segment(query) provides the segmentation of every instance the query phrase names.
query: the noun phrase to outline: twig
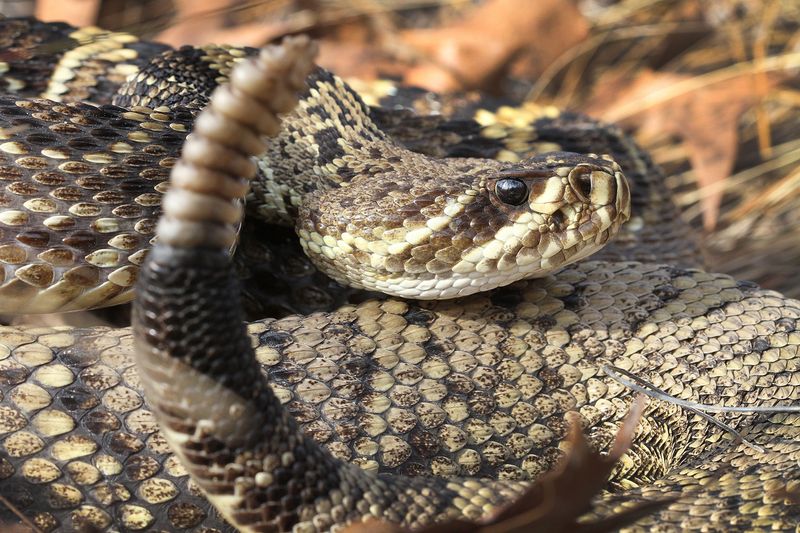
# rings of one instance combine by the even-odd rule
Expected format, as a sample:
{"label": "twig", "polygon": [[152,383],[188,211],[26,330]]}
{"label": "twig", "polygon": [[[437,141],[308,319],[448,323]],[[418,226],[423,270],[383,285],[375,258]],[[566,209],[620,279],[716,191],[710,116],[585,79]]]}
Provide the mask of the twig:
{"label": "twig", "polygon": [[43,533],[41,529],[39,528],[32,522],[20,511],[6,498],[0,494],[0,503],[4,504],[9,510],[19,518],[21,522],[30,528],[36,533]]}
{"label": "twig", "polygon": [[[757,73],[753,78],[756,95],[760,98],[755,107],[760,156],[764,159],[769,158],[771,154],[771,133],[769,117],[765,105],[765,101],[769,89],[769,85],[766,73],[762,71]],[[780,2],[772,0],[763,11],[763,17],[753,45],[753,54],[756,64],[761,64],[768,53],[767,49],[772,32],[771,30],[781,11]]]}
{"label": "twig", "polygon": [[684,22],[649,24],[629,27],[621,29],[615,28],[591,37],[582,43],[566,51],[547,67],[524,98],[524,102],[535,102],[541,97],[545,90],[561,70],[565,68],[578,57],[593,51],[611,42],[628,40],[643,37],[660,36],[675,33],[690,33],[702,29],[704,25]]}
{"label": "twig", "polygon": [[[800,160],[800,141],[793,140],[773,148],[773,157],[764,163],[745,169],[723,181],[708,185],[686,193],[676,195],[676,200],[681,205],[694,204],[707,195],[720,190],[727,191],[734,191],[739,189],[744,183],[762,176],[766,173],[787,166],[795,164]],[[698,215],[686,209],[686,217]],[[786,150],[782,150],[785,146]]]}
{"label": "twig", "polygon": [[[800,405],[778,406],[748,406],[750,407],[736,406],[707,405],[679,399],[672,396],[640,377],[625,370],[611,365],[604,365],[603,370],[611,377],[616,379],[621,374],[638,383],[666,397],[660,398],[685,407],[707,412],[728,413],[761,414],[800,413]],[[653,394],[644,393],[650,396],[659,398]],[[617,377],[614,376],[615,372]]]}
{"label": "twig", "polygon": [[762,447],[745,439],[743,435],[733,428],[709,415],[706,411],[722,413],[771,414],[793,412],[800,412],[800,406],[753,406],[749,407],[706,405],[676,398],[644,379],[618,367],[610,365],[605,365],[601,368],[608,376],[635,391],[657,399],[678,405],[704,418],[713,424],[730,433],[741,443],[763,454],[765,451]]}

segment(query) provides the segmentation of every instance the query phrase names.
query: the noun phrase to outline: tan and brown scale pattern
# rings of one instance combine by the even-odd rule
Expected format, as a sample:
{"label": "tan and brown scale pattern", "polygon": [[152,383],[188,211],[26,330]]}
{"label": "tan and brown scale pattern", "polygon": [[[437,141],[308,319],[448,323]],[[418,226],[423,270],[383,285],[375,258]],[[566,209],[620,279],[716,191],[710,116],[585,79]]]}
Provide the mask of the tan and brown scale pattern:
{"label": "tan and brown scale pattern", "polygon": [[[187,112],[172,113],[168,108],[123,110],[107,107],[99,109],[81,104],[55,104],[39,101],[0,97],[1,123],[4,129],[0,136],[0,296],[0,309],[3,313],[42,312],[100,306],[131,299],[131,287],[143,255],[152,238],[166,179],[194,118]],[[242,233],[238,259],[242,277],[247,284],[249,316],[255,318],[331,308],[334,303],[345,303],[352,292],[317,273],[287,230],[265,226],[254,219]],[[276,295],[276,287],[292,286],[291,294]],[[30,294],[43,289],[48,296],[31,300]],[[159,124],[169,126],[158,132]]]}
{"label": "tan and brown scale pattern", "polygon": [[84,104],[56,104],[43,100],[27,100],[2,97],[0,101],[0,231],[1,299],[3,312],[40,312],[82,309],[129,301],[139,265],[152,238],[170,168],[192,122],[189,112],[172,113],[167,109],[96,107]]}
{"label": "tan and brown scale pattern", "polygon": [[233,66],[246,57],[258,51],[252,48],[215,45],[209,45],[201,47],[185,46],[177,50],[166,52],[155,56],[134,75],[130,76],[116,91],[111,102],[122,107],[139,106],[156,107],[166,105],[171,107],[182,106],[199,109],[203,108],[207,103],[212,90],[218,85],[226,82]]}
{"label": "tan and brown scale pattern", "polygon": [[[578,411],[597,446],[607,445],[633,392],[603,371],[606,364],[632,372],[677,397],[715,404],[775,405],[796,396],[799,303],[721,275],[636,263],[585,262],[544,280],[524,282],[488,295],[416,304],[389,300],[269,323],[260,362],[269,365],[288,356],[310,364],[297,364],[286,374],[258,376],[259,348],[240,330],[235,285],[224,251],[233,238],[226,218],[199,201],[198,210],[168,202],[158,231],[162,239],[147,259],[134,312],[137,359],[150,400],[170,442],[217,507],[242,530],[316,531],[374,516],[412,527],[453,516],[479,517],[521,486],[477,477],[481,467],[496,466],[517,450],[530,453],[532,475],[543,462],[561,456],[567,411]],[[615,480],[623,493],[600,500],[597,513],[613,512],[618,497],[668,495],[679,500],[641,526],[744,528],[761,527],[788,528],[798,523],[797,483],[799,443],[795,441],[797,414],[775,416],[766,422],[750,415],[730,421],[762,447],[754,457],[752,445],[734,442],[707,420],[667,403],[652,408]],[[294,89],[291,56],[303,42],[294,40],[285,50],[266,50],[227,91],[266,115],[286,110],[286,94],[273,98],[262,87],[283,92],[279,80]],[[413,455],[412,438],[398,435],[418,429],[414,406],[429,403],[443,415],[426,419],[435,427],[455,418],[454,429],[439,435],[439,443],[453,450],[436,449],[434,439],[416,442],[417,449],[446,463],[448,450],[467,459],[457,467],[479,467],[465,477],[410,476],[395,470]],[[368,470],[390,469],[390,474],[355,471],[348,448],[329,444],[326,452],[300,432],[280,401],[299,414],[347,441],[357,440]],[[274,124],[237,120],[221,99],[210,104],[214,125],[247,139],[252,130],[275,134]],[[503,416],[518,403],[529,403],[533,414],[527,438],[508,446],[516,419]],[[223,155],[228,150],[200,137],[188,139],[184,162],[202,177],[206,162],[191,143]],[[442,355],[455,355],[455,340],[468,333],[458,358],[447,362]],[[235,195],[220,191],[206,201],[221,205]],[[234,170],[252,153],[248,147],[229,163]],[[344,392],[344,400],[326,412],[324,404]],[[333,371],[344,369],[355,377],[341,382]],[[333,354],[333,364],[318,358],[320,353]],[[341,418],[326,429],[326,415]],[[253,78],[260,67],[267,71],[264,79]],[[307,370],[319,367],[322,380]],[[169,195],[187,195],[180,188]]]}
{"label": "tan and brown scale pattern", "polygon": [[[485,473],[524,479],[550,468],[563,452],[559,445],[565,430],[564,411],[578,410],[594,444],[607,447],[627,409],[630,391],[601,372],[602,363],[626,368],[681,398],[710,403],[776,405],[797,396],[800,304],[723,276],[629,263],[583,263],[547,279],[523,282],[499,294],[470,296],[456,309],[455,303],[368,302],[333,313],[254,323],[248,328],[257,356],[276,393],[309,435],[337,457],[371,471],[471,476]],[[155,426],[131,358],[132,341],[129,330],[3,329],[0,368],[3,424],[0,492],[37,523],[72,529],[80,510],[100,516],[94,524],[114,523],[136,530],[128,520],[139,516],[147,530],[171,530],[183,523],[226,530],[218,516],[195,491]],[[779,530],[793,528],[800,518],[800,507],[781,491],[798,488],[798,416],[779,415],[772,419],[724,418],[767,449],[763,454],[739,444],[709,422],[672,406],[658,404],[646,415],[633,449],[611,481],[624,492],[607,504],[609,510],[636,495],[651,498],[690,493],[649,521],[677,529],[700,523],[714,530],[733,529],[736,524],[776,524]],[[169,487],[162,500],[143,492],[143,487]],[[63,489],[76,497],[63,503],[56,495]],[[786,435],[785,441],[770,442],[773,433]]]}
{"label": "tan and brown scale pattern", "polygon": [[[337,314],[286,318],[270,323],[268,331],[260,334],[255,356],[264,365],[279,364],[297,368],[293,373],[283,368],[270,373],[275,391],[296,417],[317,430],[311,433],[322,442],[351,441],[349,450],[336,443],[342,460],[354,461],[376,471],[529,479],[551,468],[566,430],[563,414],[577,409],[603,447],[609,444],[627,404],[616,400],[630,394],[598,369],[604,363],[627,369],[682,397],[705,402],[719,394],[735,405],[749,386],[726,388],[711,378],[682,367],[686,358],[701,358],[705,352],[730,353],[731,368],[744,365],[731,354],[751,352],[754,340],[776,327],[753,325],[744,332],[742,318],[725,318],[724,325],[706,325],[709,308],[723,306],[740,313],[742,292],[730,278],[630,264],[587,263],[550,279],[502,288],[491,296],[450,303],[432,302],[421,307],[393,300],[342,308]],[[675,431],[697,436],[697,443],[666,457],[656,472],[661,474],[717,431],[704,420],[667,408],[644,434]],[[786,369],[798,347],[789,345],[774,370]],[[694,328],[712,328],[712,340],[698,339]],[[775,399],[791,399],[795,385],[788,385]],[[788,341],[794,318],[780,322]],[[653,377],[649,374],[660,368],[673,370]],[[681,329],[672,320],[688,322]],[[632,480],[641,474],[627,471]],[[766,338],[756,344],[766,349]],[[345,368],[351,379],[341,379]],[[660,326],[657,318],[670,319]]]}
{"label": "tan and brown scale pattern", "polygon": [[142,397],[138,378],[130,358],[131,342],[129,333],[123,330],[18,329],[6,327],[0,333],[3,339],[1,367],[3,403],[2,408],[3,455],[0,467],[0,493],[20,509],[43,531],[104,529],[123,527],[129,530],[173,530],[206,524],[208,528],[224,527],[220,521],[208,516],[208,505],[191,485],[185,471],[169,451]]}
{"label": "tan and brown scale pattern", "polygon": [[165,45],[144,41],[129,33],[113,32],[94,27],[76,28],[64,23],[45,23],[32,18],[0,18],[0,47],[3,51],[0,61],[0,92],[32,97],[40,97],[62,102],[89,101],[98,104],[111,104],[111,97],[124,82],[155,56],[170,48]]}

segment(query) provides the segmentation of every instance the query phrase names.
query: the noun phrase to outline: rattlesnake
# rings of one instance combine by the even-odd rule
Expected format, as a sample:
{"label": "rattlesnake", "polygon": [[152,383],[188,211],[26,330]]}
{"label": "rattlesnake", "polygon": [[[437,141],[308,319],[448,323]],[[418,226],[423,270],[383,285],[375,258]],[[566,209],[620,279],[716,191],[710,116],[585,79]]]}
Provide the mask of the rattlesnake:
{"label": "rattlesnake", "polygon": [[[631,262],[582,262],[539,280],[518,282],[511,287],[452,301],[417,303],[393,299],[371,300],[332,312],[251,323],[252,342],[241,333],[222,252],[162,250],[151,254],[151,270],[144,277],[150,292],[139,315],[141,342],[203,354],[230,354],[224,365],[191,363],[208,385],[183,406],[159,402],[159,412],[190,421],[171,420],[175,434],[192,427],[192,416],[219,421],[198,423],[196,437],[214,441],[197,449],[217,454],[223,466],[232,457],[221,444],[229,438],[243,445],[301,446],[282,450],[274,469],[260,473],[229,467],[230,482],[203,483],[205,490],[224,492],[235,485],[249,497],[217,500],[239,524],[271,519],[281,525],[326,528],[347,518],[371,514],[416,525],[458,509],[473,517],[522,489],[521,479],[549,470],[561,455],[565,411],[579,411],[595,446],[607,446],[626,407],[630,391],[601,372],[604,363],[627,369],[680,397],[711,403],[772,405],[794,398],[799,304],[724,276],[679,268]],[[1,463],[3,493],[44,528],[86,526],[139,528],[224,527],[186,483],[186,473],[168,452],[139,395],[140,385],[130,361],[130,334],[125,331],[5,328],[3,430],[6,456]],[[646,414],[631,452],[611,481],[624,494],[604,496],[595,512],[607,515],[621,502],[666,495],[686,497],[639,524],[661,523],[663,528],[795,528],[800,510],[794,500],[800,446],[793,442],[799,420],[794,414],[737,418],[733,424],[765,452],[734,444],[705,419],[667,403],[655,403]],[[287,414],[259,380],[247,347],[253,342],[278,397],[317,443],[296,436]],[[341,498],[319,499],[316,514],[294,505],[313,496],[285,480],[301,479],[327,494],[328,481],[339,487]],[[204,287],[174,305],[157,287],[195,283]],[[635,225],[611,254],[648,248]],[[263,59],[277,74],[294,69],[292,52]],[[191,395],[197,384],[189,370],[166,383]],[[200,273],[183,278],[164,266],[187,261]],[[254,412],[228,391],[248,394],[268,409]],[[633,183],[634,217],[643,216],[635,204],[652,175]],[[448,481],[406,476],[427,473],[462,477]],[[280,501],[284,507],[275,512],[259,508],[266,501]],[[382,473],[382,481],[341,461]],[[583,130],[585,142],[608,130]],[[260,417],[258,422],[235,422],[244,413]],[[257,432],[239,442],[237,427]],[[149,362],[148,374],[162,375],[164,369]],[[477,481],[484,475],[500,476],[501,482]],[[222,368],[240,368],[237,374],[217,375]],[[236,505],[263,510],[237,513]],[[629,166],[646,166],[646,159],[636,158]],[[409,491],[417,491],[424,500],[409,499]],[[655,249],[669,242],[666,230]]]}

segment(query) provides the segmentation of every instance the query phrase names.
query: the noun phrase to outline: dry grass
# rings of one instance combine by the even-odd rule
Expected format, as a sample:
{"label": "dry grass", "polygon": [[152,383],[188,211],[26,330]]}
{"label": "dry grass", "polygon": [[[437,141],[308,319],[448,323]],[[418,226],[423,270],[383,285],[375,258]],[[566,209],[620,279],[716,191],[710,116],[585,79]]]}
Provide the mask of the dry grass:
{"label": "dry grass", "polygon": [[[699,186],[697,173],[689,166],[687,153],[680,140],[668,135],[642,142],[667,170],[669,183],[686,219],[696,228],[702,228],[703,198],[722,191],[720,216],[714,230],[702,233],[709,268],[759,283],[794,297],[800,297],[800,128],[800,97],[798,73],[800,57],[800,3],[774,0],[751,2],[684,0],[664,1],[628,0],[596,13],[594,36],[578,50],[567,51],[561,61],[533,86],[532,96],[576,107],[584,105],[598,88],[595,84],[607,69],[623,70],[633,79],[639,71],[653,67],[652,55],[661,53],[659,72],[690,74],[688,79],[618,107],[616,119],[622,120],[652,107],[743,75],[750,77],[755,87],[763,90],[760,101],[741,115],[738,126],[738,146],[732,173],[726,180],[709,186]],[[784,82],[777,88],[763,91],[765,74],[779,72]],[[576,69],[580,75],[581,83],[563,83]],[[705,26],[705,35],[700,38],[693,33],[698,25]],[[671,56],[663,50],[686,47]],[[617,49],[616,57],[608,48]],[[742,12],[734,16],[737,6]]]}

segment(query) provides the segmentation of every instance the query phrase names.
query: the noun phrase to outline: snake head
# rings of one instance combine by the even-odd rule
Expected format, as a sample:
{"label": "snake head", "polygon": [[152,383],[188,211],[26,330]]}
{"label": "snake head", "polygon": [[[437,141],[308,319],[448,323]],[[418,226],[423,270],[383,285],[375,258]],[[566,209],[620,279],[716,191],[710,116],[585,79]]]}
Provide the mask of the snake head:
{"label": "snake head", "polygon": [[445,296],[461,296],[502,286],[525,278],[542,277],[598,251],[613,237],[630,217],[631,192],[618,164],[610,158],[562,152],[553,152],[491,170],[475,187],[478,193],[463,207],[448,206],[444,210],[453,216],[454,242],[465,243],[458,259],[452,263],[452,288],[438,282]]}
{"label": "snake head", "polygon": [[435,164],[412,161],[405,166],[418,172],[413,178],[392,171],[374,175],[362,184],[355,182],[344,187],[318,193],[305,207],[306,221],[297,226],[303,247],[318,267],[336,280],[353,286],[414,299],[437,299],[458,297],[502,286],[526,278],[541,277],[589,255],[602,248],[630,216],[630,191],[618,165],[611,158],[555,152],[512,164],[483,160],[441,160]]}

